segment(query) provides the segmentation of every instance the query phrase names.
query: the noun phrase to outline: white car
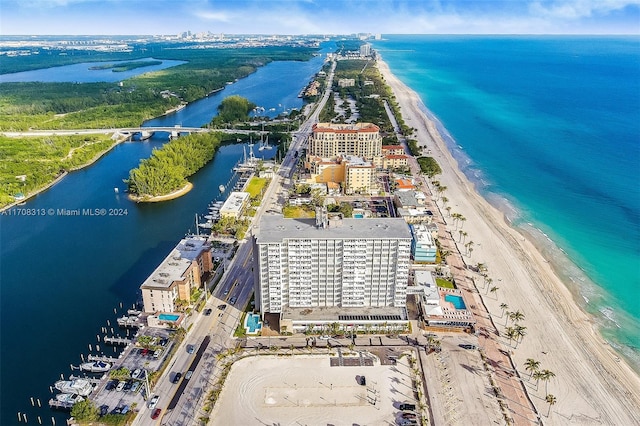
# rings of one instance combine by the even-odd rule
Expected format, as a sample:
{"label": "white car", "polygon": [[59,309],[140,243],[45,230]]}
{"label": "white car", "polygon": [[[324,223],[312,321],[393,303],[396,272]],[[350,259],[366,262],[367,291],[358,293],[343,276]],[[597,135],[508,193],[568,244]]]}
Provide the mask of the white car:
{"label": "white car", "polygon": [[158,403],[159,397],[158,395],[154,395],[149,401],[148,406],[150,409],[154,409]]}

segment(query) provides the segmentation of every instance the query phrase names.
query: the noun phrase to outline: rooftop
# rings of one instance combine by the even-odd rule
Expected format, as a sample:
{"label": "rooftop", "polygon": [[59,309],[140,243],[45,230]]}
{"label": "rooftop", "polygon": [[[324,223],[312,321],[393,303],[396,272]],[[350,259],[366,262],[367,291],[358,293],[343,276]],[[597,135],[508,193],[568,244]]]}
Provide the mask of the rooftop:
{"label": "rooftop", "polygon": [[371,123],[317,123],[313,125],[313,132],[327,132],[346,133],[369,132],[379,132],[379,127]]}
{"label": "rooftop", "polygon": [[341,226],[317,228],[315,219],[286,219],[279,215],[262,216],[259,233],[256,239],[258,244],[265,243],[279,243],[286,239],[347,239],[351,238],[358,239],[394,239],[398,238],[411,239],[411,234],[407,224],[402,218],[383,218],[359,219],[347,218],[342,220]]}
{"label": "rooftop", "polygon": [[287,306],[283,308],[282,317],[288,319],[303,321],[322,321],[326,322],[347,321],[405,321],[409,318],[405,307],[371,307],[355,308],[333,307],[316,307],[294,308]]}

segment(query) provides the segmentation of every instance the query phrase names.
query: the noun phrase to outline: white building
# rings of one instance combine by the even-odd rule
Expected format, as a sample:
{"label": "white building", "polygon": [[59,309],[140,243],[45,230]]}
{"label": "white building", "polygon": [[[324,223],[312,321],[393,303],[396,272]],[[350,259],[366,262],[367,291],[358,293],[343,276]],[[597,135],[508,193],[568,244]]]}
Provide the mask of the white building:
{"label": "white building", "polygon": [[330,214],[320,213],[318,219],[285,219],[280,216],[264,216],[261,221],[259,235],[255,238],[256,252],[256,305],[262,313],[281,313],[287,308],[329,308],[333,307],[352,308],[390,307],[405,308],[410,258],[411,235],[405,221],[397,218],[373,219],[337,219]]}
{"label": "white building", "polygon": [[251,195],[247,192],[231,192],[229,196],[220,209],[220,213],[221,217],[239,218]]}

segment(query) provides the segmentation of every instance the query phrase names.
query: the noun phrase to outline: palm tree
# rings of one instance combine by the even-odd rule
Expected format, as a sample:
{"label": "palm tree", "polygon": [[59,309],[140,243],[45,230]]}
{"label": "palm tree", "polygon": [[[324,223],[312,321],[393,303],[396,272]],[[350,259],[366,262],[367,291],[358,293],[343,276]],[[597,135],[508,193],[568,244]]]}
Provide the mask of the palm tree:
{"label": "palm tree", "polygon": [[468,255],[470,256],[473,249],[472,248],[475,243],[471,240],[470,241],[465,244],[465,245],[467,248]]}
{"label": "palm tree", "polygon": [[490,293],[494,293],[495,296],[496,293],[498,289],[499,291],[499,287],[495,286],[493,286],[489,291]]}
{"label": "palm tree", "polygon": [[555,377],[555,375],[552,371],[545,369],[541,371],[542,377],[540,377],[544,382],[545,380],[545,394],[548,394],[548,383],[551,378]]}
{"label": "palm tree", "polygon": [[476,264],[476,268],[479,273],[482,273],[487,271],[487,268],[485,264],[480,262]]}
{"label": "palm tree", "polygon": [[536,389],[537,389],[539,381],[539,380],[543,379],[544,374],[540,371],[535,371],[532,376],[536,381]]}
{"label": "palm tree", "polygon": [[525,369],[530,372],[530,379],[535,371],[537,373],[540,366],[540,361],[538,361],[532,358],[529,358],[525,361],[524,366],[525,364]]}
{"label": "palm tree", "polygon": [[502,309],[501,318],[504,314],[506,309],[508,309],[508,305],[505,303],[501,303],[500,305],[501,311]]}
{"label": "palm tree", "polygon": [[526,334],[526,327],[516,324],[514,328],[515,329],[516,341],[516,347],[515,345],[516,348],[518,343]]}
{"label": "palm tree", "polygon": [[468,233],[465,231],[461,231],[461,232],[463,243],[466,238],[467,235],[468,237]]}
{"label": "palm tree", "polygon": [[557,398],[553,395],[551,394],[547,394],[545,398],[545,400],[549,405],[547,416],[548,418],[550,414],[550,412],[551,406],[555,404],[557,402]]}
{"label": "palm tree", "polygon": [[507,327],[505,331],[506,331],[506,335],[509,339],[509,346],[511,341],[517,338],[517,333],[514,327]]}
{"label": "palm tree", "polygon": [[462,222],[461,227],[462,228],[464,223],[466,220],[466,218],[462,215],[460,215],[459,220]]}
{"label": "palm tree", "polygon": [[505,326],[507,325],[509,318],[511,312],[509,311],[505,311],[506,317],[505,322]]}
{"label": "palm tree", "polygon": [[509,314],[509,318],[514,322],[517,322],[524,319],[525,317],[525,316],[520,310],[516,310],[518,311],[512,312]]}
{"label": "palm tree", "polygon": [[443,203],[443,205],[445,205],[446,207],[446,203],[450,200],[445,196],[442,196],[441,199]]}
{"label": "palm tree", "polygon": [[451,210],[452,210],[451,206],[447,206],[445,209],[447,210],[449,218],[450,216],[451,218]]}
{"label": "palm tree", "polygon": [[459,233],[459,242],[462,241],[462,236],[464,231],[460,230],[458,231]]}

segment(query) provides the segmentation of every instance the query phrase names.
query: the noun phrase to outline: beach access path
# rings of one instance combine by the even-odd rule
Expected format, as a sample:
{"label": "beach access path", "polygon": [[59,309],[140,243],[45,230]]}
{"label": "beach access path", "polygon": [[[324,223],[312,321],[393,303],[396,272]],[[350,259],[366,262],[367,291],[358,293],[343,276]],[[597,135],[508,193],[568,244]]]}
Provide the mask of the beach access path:
{"label": "beach access path", "polygon": [[[422,104],[418,95],[394,76],[384,61],[378,60],[378,66],[383,76],[394,92],[407,126],[417,129],[416,135],[420,145],[431,150],[443,171],[437,178],[447,189],[445,193],[453,212],[460,213],[465,217],[464,230],[475,244],[471,254],[462,245],[459,250],[467,265],[485,264],[494,286],[500,288],[492,294],[472,293],[474,298],[480,297],[489,310],[501,334],[503,334],[505,321],[501,303],[509,304],[509,312],[519,310],[526,315],[520,324],[527,327],[527,334],[517,346],[503,338],[498,350],[510,352],[524,385],[544,424],[548,425],[585,424],[627,425],[640,424],[640,378],[600,336],[591,318],[579,308],[570,292],[533,244],[507,224],[503,214],[482,198],[460,170],[434,123],[420,108]],[[556,375],[546,383],[531,379],[523,364],[529,358],[540,361],[540,370],[548,369]],[[510,366],[499,363],[500,385],[503,392],[512,387]],[[550,407],[545,400],[547,393],[556,396],[556,403]],[[481,277],[468,270],[466,275],[478,281]],[[510,410],[517,404],[511,403]],[[450,232],[454,227],[448,224]]]}

